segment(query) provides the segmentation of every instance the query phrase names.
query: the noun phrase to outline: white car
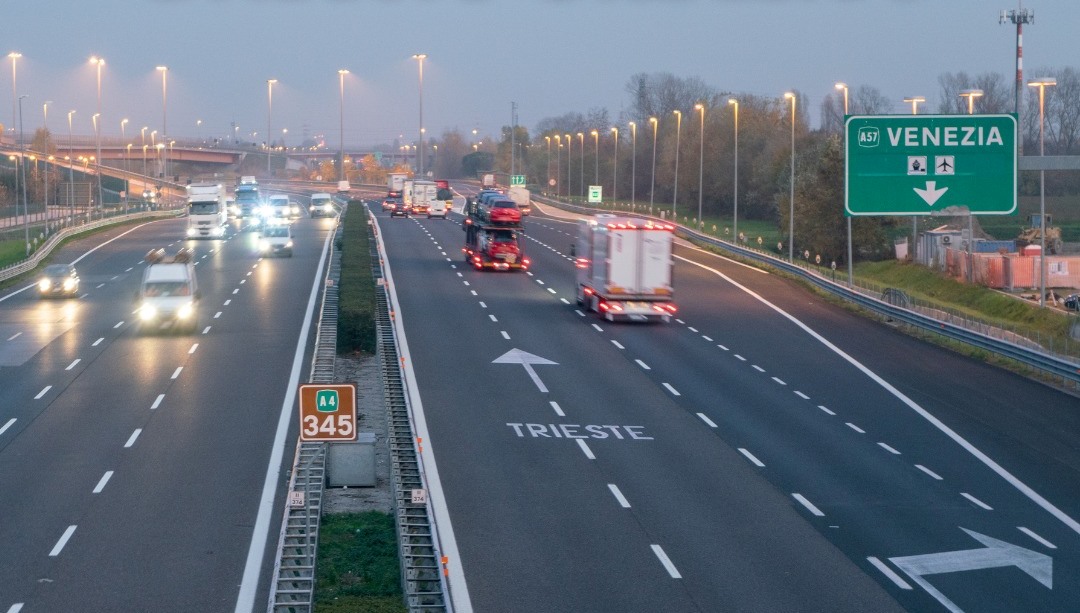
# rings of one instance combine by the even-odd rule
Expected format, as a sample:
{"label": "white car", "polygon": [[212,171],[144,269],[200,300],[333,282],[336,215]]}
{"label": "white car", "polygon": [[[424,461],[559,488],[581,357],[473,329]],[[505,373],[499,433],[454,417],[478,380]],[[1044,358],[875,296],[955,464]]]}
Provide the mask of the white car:
{"label": "white car", "polygon": [[315,193],[310,196],[310,204],[309,213],[312,218],[317,217],[329,216],[331,217],[335,215],[335,210],[331,195],[327,193]]}
{"label": "white car", "polygon": [[287,223],[274,222],[269,224],[262,229],[259,244],[260,253],[265,256],[279,255],[291,257],[293,250],[293,237],[291,231],[291,226]]}

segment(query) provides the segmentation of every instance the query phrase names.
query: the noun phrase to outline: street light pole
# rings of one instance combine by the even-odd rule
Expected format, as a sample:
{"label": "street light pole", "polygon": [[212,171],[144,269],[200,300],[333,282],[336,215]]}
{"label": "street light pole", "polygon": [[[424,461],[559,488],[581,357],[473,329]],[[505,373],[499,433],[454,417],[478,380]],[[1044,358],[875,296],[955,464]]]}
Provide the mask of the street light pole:
{"label": "street light pole", "polygon": [[[163,112],[162,143],[167,142],[167,80],[168,66],[156,66],[156,70],[160,71],[162,75],[162,88]],[[162,173],[163,183],[168,177],[168,161],[167,154],[163,149],[162,156]]]}
{"label": "street light pole", "polygon": [[72,117],[76,112],[76,110],[72,110],[67,113],[69,128],[69,153],[68,157],[69,171],[69,177],[68,192],[69,204],[71,212],[71,222],[74,223],[75,213],[73,183],[73,164],[74,166],[73,151]]}
{"label": "street light pole", "polygon": [[681,135],[681,118],[682,114],[680,110],[673,111],[677,118],[677,133],[675,153],[674,180],[672,213],[674,222],[677,222],[677,200],[678,178],[679,155]]}
{"label": "street light pole", "polygon": [[[1040,306],[1045,308],[1046,288],[1046,222],[1045,199],[1045,170],[1040,169]],[[1045,87],[1057,85],[1055,78],[1041,78],[1028,83],[1028,85],[1039,89],[1039,128],[1040,156],[1044,156],[1044,111]]]}
{"label": "street light pole", "polygon": [[[852,232],[852,219],[850,215],[846,215],[847,243],[847,263],[848,279],[849,287],[853,282],[853,255]],[[845,117],[849,114],[848,97],[848,87],[844,82],[839,82],[835,84],[836,89],[843,90],[844,112]],[[846,194],[846,183],[844,188]]]}
{"label": "street light pole", "polygon": [[631,192],[631,208],[633,211],[636,207],[636,123],[632,121],[628,123],[631,129],[632,137],[632,169]]}
{"label": "street light pole", "polygon": [[727,103],[733,106],[734,110],[734,181],[733,231],[734,239],[737,245],[739,242],[739,238],[737,222],[738,218],[738,122],[739,114],[738,112],[739,104],[736,99],[730,98]]}
{"label": "street light pole", "polygon": [[594,185],[599,185],[598,166],[598,130],[594,129],[589,133],[594,137]]}
{"label": "street light pole", "polygon": [[279,81],[276,79],[267,79],[268,91],[268,106],[267,129],[266,135],[267,143],[266,151],[267,159],[267,177],[270,178],[271,174],[271,159],[270,152],[271,138],[272,100],[272,86]]}
{"label": "street light pole", "polygon": [[[122,139],[121,144],[123,145],[126,140],[126,125],[129,121],[128,117],[121,120]],[[125,155],[124,162],[124,171],[127,172],[128,168],[128,155]]]}
{"label": "street light pole", "polygon": [[703,131],[705,115],[705,108],[703,103],[697,103],[694,108],[700,111],[701,115],[699,134],[699,203],[697,219],[699,229],[702,224],[702,216],[703,210],[702,206],[703,200]]}
{"label": "street light pole", "polygon": [[794,252],[793,248],[794,240],[794,190],[795,168],[795,129],[796,95],[794,92],[786,92],[783,96],[791,101],[791,157],[790,188],[789,203],[790,207],[789,214],[789,261],[794,262]]}
{"label": "street light pole", "polygon": [[[577,134],[580,144],[580,170],[579,181],[582,198],[586,197],[584,182],[584,132],[578,132]],[[569,165],[568,167],[568,175],[569,173]]]}
{"label": "street light pole", "polygon": [[614,137],[614,153],[613,174],[613,178],[612,201],[614,206],[617,196],[617,173],[618,155],[619,131],[617,127],[611,127]]}
{"label": "street light pole", "polygon": [[[49,216],[49,173],[52,157],[49,153],[48,146],[46,146],[45,155],[45,173],[44,177],[45,181],[45,191],[44,200],[46,227],[48,226]],[[45,101],[43,105],[43,125],[46,135],[48,132],[48,107],[53,101]]]}
{"label": "street light pole", "polygon": [[[97,205],[99,208],[103,207],[103,194],[101,170],[101,145],[99,124],[95,120],[96,157],[98,192],[98,198]],[[90,57],[90,63],[96,66],[97,100],[97,114],[93,117],[102,117],[101,70],[105,63],[104,59],[96,56]]]}
{"label": "street light pole", "polygon": [[418,163],[419,175],[422,179],[424,175],[423,160],[423,142],[424,136],[423,107],[423,62],[427,55],[422,53],[420,54],[413,54],[412,59],[418,60],[419,94],[419,132],[420,136],[418,152]]}
{"label": "street light pole", "polygon": [[19,165],[16,175],[22,174],[22,191],[24,222],[24,230],[26,250],[27,257],[30,253],[29,230],[29,215],[25,171],[25,147],[22,117],[22,100],[29,96],[25,94],[18,97],[19,138],[20,144],[19,148],[20,152],[19,161]]}
{"label": "street light pole", "polygon": [[339,143],[339,153],[340,165],[339,180],[347,180],[344,162],[344,131],[343,127],[344,91],[344,76],[350,72],[346,69],[338,69],[339,79],[339,107],[340,111],[339,120],[339,132],[340,136]]}
{"label": "street light pole", "polygon": [[649,118],[649,122],[652,124],[653,130],[652,155],[652,165],[650,183],[650,205],[649,209],[650,215],[653,213],[654,205],[655,183],[656,151],[658,124],[658,118],[654,116]]}
{"label": "street light pole", "polygon": [[16,63],[18,59],[22,57],[22,54],[18,52],[13,51],[8,54],[8,56],[11,60],[12,68],[12,83],[13,81],[12,98],[13,105],[12,114],[12,119],[11,130],[14,135],[17,116],[17,94]]}

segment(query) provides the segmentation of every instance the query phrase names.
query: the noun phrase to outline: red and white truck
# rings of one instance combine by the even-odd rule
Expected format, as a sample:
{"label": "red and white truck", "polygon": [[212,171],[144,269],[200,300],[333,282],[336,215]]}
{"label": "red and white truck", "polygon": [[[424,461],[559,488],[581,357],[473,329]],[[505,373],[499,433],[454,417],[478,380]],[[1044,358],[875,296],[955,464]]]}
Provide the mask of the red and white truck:
{"label": "red and white truck", "polygon": [[609,321],[621,320],[636,321],[668,321],[677,310],[673,297],[672,277],[673,269],[672,249],[674,226],[651,220],[611,215],[597,215],[592,218],[579,221],[578,235],[574,250],[577,273],[577,301],[579,305],[596,312]]}

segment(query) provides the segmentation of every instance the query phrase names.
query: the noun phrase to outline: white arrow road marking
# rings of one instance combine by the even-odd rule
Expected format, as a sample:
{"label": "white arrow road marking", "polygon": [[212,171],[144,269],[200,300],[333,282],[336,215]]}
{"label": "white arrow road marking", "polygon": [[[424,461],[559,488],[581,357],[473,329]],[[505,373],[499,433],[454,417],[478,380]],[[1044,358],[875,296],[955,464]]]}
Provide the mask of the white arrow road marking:
{"label": "white arrow road marking", "polygon": [[547,393],[548,390],[531,366],[534,364],[551,365],[557,365],[557,363],[515,348],[507,352],[493,361],[493,363],[514,364],[521,364],[542,393]]}
{"label": "white arrow road marking", "polygon": [[1040,553],[989,537],[960,527],[969,535],[983,544],[984,548],[890,558],[888,559],[949,610],[955,613],[960,613],[961,609],[923,578],[927,575],[1012,566],[1016,566],[1046,587],[1052,590],[1052,558]]}
{"label": "white arrow road marking", "polygon": [[926,189],[913,188],[916,193],[930,206],[933,206],[938,199],[950,188],[944,187],[940,189],[936,189],[936,181],[926,181]]}

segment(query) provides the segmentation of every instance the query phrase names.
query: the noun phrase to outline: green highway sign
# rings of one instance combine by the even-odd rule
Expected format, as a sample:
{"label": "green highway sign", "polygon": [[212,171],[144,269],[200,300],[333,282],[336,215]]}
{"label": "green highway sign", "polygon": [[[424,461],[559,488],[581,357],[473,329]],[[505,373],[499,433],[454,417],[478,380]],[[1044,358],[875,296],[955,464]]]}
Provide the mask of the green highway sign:
{"label": "green highway sign", "polygon": [[588,188],[588,203],[602,203],[602,186],[594,185],[590,185]]}
{"label": "green highway sign", "polygon": [[1015,115],[849,115],[845,121],[845,214],[851,216],[890,215],[928,215],[948,209],[958,211],[964,209],[972,214],[1014,214],[1017,206],[1017,121]]}
{"label": "green highway sign", "polygon": [[511,175],[510,179],[510,186],[522,186],[526,185],[526,179],[525,175]]}

